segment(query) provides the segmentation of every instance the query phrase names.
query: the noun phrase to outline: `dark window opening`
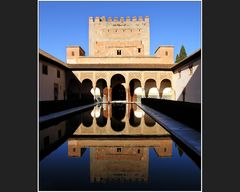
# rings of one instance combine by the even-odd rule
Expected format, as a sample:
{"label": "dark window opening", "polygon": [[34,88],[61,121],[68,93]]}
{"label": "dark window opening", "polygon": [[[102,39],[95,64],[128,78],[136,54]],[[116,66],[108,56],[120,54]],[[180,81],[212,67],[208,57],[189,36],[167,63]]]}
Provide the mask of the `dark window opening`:
{"label": "dark window opening", "polygon": [[58,92],[59,94],[58,88],[58,84],[56,83],[54,83],[54,100],[58,100]]}
{"label": "dark window opening", "polygon": [[49,137],[50,136],[46,136],[44,139],[44,148],[45,148],[50,144]]}
{"label": "dark window opening", "polygon": [[141,48],[138,48],[138,53],[142,52],[141,51]]}
{"label": "dark window opening", "polygon": [[57,78],[60,78],[60,70],[57,70]]}
{"label": "dark window opening", "polygon": [[193,66],[189,66],[190,75],[192,75],[193,71]]}
{"label": "dark window opening", "polygon": [[62,136],[61,131],[62,130],[58,130],[58,138],[60,138]]}
{"label": "dark window opening", "polygon": [[117,152],[121,152],[121,148],[117,148]]}
{"label": "dark window opening", "polygon": [[74,56],[75,55],[73,50],[72,52],[72,56]]}
{"label": "dark window opening", "polygon": [[73,148],[73,152],[77,151],[76,150],[76,148]]}
{"label": "dark window opening", "polygon": [[164,148],[164,152],[168,151],[166,150],[168,149]]}
{"label": "dark window opening", "polygon": [[121,50],[117,50],[117,55],[121,55]]}
{"label": "dark window opening", "polygon": [[165,55],[168,56],[168,51],[167,52],[166,50]]}
{"label": "dark window opening", "polygon": [[42,73],[44,74],[48,74],[48,66],[46,65],[42,65]]}
{"label": "dark window opening", "polygon": [[179,78],[181,78],[181,71],[179,69],[178,74],[179,72]]}
{"label": "dark window opening", "polygon": [[138,149],[138,153],[140,153],[140,149]]}

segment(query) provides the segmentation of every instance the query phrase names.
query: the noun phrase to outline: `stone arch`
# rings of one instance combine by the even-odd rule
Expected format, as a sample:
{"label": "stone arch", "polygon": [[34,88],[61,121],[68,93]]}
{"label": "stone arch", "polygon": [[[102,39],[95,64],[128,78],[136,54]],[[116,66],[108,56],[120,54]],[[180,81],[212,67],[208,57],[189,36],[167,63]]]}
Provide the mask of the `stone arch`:
{"label": "stone arch", "polygon": [[107,81],[104,79],[101,78],[97,80],[96,85],[96,90],[98,87],[100,91],[100,95],[98,95],[95,91],[95,96],[98,101],[103,102],[107,102],[108,91],[107,90]]}
{"label": "stone arch", "polygon": [[126,100],[126,92],[125,85],[124,87],[126,80],[125,82],[125,77],[123,75],[119,74],[116,74],[112,76],[111,81],[111,90],[112,94],[110,95],[112,95],[111,99],[112,101],[117,100]]}
{"label": "stone arch", "polygon": [[97,125],[100,127],[105,127],[107,123],[107,119],[103,114],[103,108],[101,108],[101,112],[99,117],[97,118],[96,119]]}
{"label": "stone arch", "polygon": [[159,94],[156,83],[156,80],[152,79],[147,79],[145,82],[145,87],[144,85],[145,92],[145,96],[148,98],[159,98]]}
{"label": "stone arch", "polygon": [[135,92],[135,91],[139,86],[141,89],[141,81],[139,79],[133,78],[135,79],[131,79],[129,83],[129,87],[130,99],[131,102],[141,101],[142,96],[142,92],[138,94],[138,93]]}
{"label": "stone arch", "polygon": [[93,118],[91,114],[92,109],[94,108],[91,108],[91,110],[84,111],[81,113],[81,117],[82,119],[81,118],[82,124],[86,127],[91,127],[91,126],[93,123]]}
{"label": "stone arch", "polygon": [[138,127],[141,123],[141,118],[136,117],[134,108],[132,107],[130,108],[129,117],[129,124],[134,127]]}
{"label": "stone arch", "polygon": [[94,111],[93,109],[91,116],[95,118],[96,118],[96,122],[99,127],[104,127],[107,123],[107,119],[104,115],[103,113],[103,109],[102,105],[97,105],[94,107]]}
{"label": "stone arch", "polygon": [[160,98],[165,99],[172,99],[173,95],[172,85],[171,80],[167,79],[163,79],[160,84],[159,94]]}
{"label": "stone arch", "polygon": [[82,98],[84,102],[88,103],[92,103],[94,101],[94,97],[92,93],[91,94],[92,87],[93,89],[93,84],[91,80],[89,79],[84,79],[82,82]]}
{"label": "stone arch", "polygon": [[149,115],[145,114],[144,117],[144,121],[146,126],[149,127],[153,127],[155,124],[156,123]]}
{"label": "stone arch", "polygon": [[126,123],[122,120],[125,118],[126,112],[126,106],[125,104],[121,105],[123,104],[112,104],[112,110],[111,125],[112,129],[117,132],[120,132],[124,130]]}

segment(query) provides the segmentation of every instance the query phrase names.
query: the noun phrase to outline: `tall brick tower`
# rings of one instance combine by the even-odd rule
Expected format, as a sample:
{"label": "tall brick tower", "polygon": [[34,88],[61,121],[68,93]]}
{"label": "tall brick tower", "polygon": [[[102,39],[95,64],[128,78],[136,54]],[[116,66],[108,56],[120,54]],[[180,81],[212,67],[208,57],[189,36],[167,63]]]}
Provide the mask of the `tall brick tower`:
{"label": "tall brick tower", "polygon": [[130,17],[126,17],[126,20],[122,17],[119,18],[115,16],[113,20],[110,16],[107,20],[105,16],[101,17],[89,17],[89,56],[100,57],[118,57],[125,56],[123,57],[132,56],[150,56],[150,27],[149,18],[147,15],[143,20],[143,17],[141,16],[137,18],[135,15],[130,21]]}

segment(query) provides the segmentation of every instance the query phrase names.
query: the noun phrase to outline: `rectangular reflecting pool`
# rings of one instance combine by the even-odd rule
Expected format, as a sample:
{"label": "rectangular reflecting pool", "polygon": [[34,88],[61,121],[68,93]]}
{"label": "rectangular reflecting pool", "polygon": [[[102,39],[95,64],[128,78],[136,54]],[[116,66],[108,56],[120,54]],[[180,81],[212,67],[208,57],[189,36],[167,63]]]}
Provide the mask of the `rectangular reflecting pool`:
{"label": "rectangular reflecting pool", "polygon": [[63,190],[68,191],[85,191],[89,190],[93,191],[104,190],[133,190],[180,191],[184,190],[197,191],[201,191],[201,168],[198,162],[192,158],[190,153],[186,153],[184,147],[176,142],[169,132],[156,122],[135,104],[102,104],[74,114],[63,119],[42,123],[39,126],[39,191],[59,191]]}

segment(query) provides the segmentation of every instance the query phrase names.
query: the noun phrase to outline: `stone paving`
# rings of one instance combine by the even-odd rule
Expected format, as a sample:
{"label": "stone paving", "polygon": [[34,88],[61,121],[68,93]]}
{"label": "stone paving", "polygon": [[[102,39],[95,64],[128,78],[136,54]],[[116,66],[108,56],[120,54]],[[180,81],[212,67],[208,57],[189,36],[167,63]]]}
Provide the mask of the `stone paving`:
{"label": "stone paving", "polygon": [[177,138],[181,141],[186,145],[198,155],[201,156],[201,133],[179,122],[164,114],[145,105],[138,103],[136,104],[141,108],[148,114],[157,122],[161,125],[168,131]]}
{"label": "stone paving", "polygon": [[39,123],[41,123],[45,121],[51,120],[62,116],[66,115],[82,110],[96,105],[96,103],[91,104],[78,107],[73,108],[58,112],[49,114],[48,115],[40,116],[39,119]]}

